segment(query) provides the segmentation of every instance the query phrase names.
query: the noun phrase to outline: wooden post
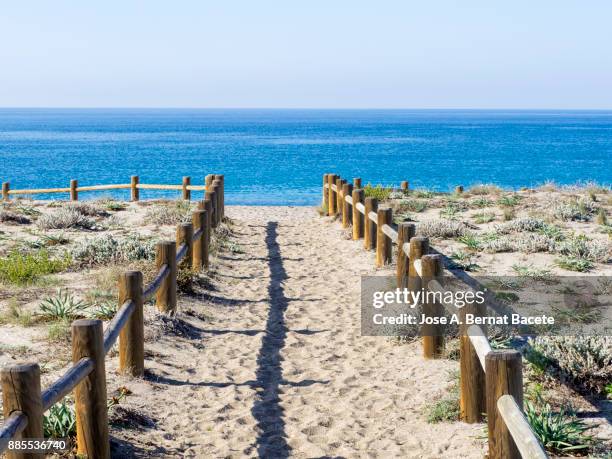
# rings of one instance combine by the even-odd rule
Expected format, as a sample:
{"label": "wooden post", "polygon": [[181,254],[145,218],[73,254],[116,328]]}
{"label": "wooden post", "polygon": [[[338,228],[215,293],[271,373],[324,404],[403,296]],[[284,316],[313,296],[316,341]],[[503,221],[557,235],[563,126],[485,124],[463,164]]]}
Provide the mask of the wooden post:
{"label": "wooden post", "polygon": [[196,210],[192,215],[193,230],[196,234],[198,230],[202,229],[202,235],[193,242],[193,249],[192,268],[197,271],[202,270],[203,262],[206,257],[205,249],[206,249],[206,210]]}
{"label": "wooden post", "polygon": [[[424,325],[422,329],[423,349],[424,358],[430,359],[442,357],[444,350],[444,327],[440,325]],[[439,280],[442,275],[443,269],[440,255],[424,255],[421,257],[422,275],[422,283],[425,291],[430,291],[428,285],[430,280]],[[427,317],[441,317],[444,310],[441,303],[433,300],[423,302],[423,314]]]}
{"label": "wooden post", "polygon": [[341,217],[344,209],[343,200],[343,193],[342,195],[343,186],[346,182],[346,180],[339,178],[336,182],[337,187],[338,191],[337,196],[337,214]]}
{"label": "wooden post", "polygon": [[139,201],[139,190],[138,186],[139,182],[139,176],[131,176],[131,201],[135,202]]}
{"label": "wooden post", "polygon": [[[4,366],[1,371],[1,379],[4,419],[6,420],[13,411],[20,411],[27,416],[27,425],[24,430],[15,440],[38,438],[43,438],[43,411],[41,393],[40,370],[39,365],[35,363],[27,363],[27,364]],[[7,459],[30,459],[41,458],[39,454],[14,452],[5,452]]]}
{"label": "wooden post", "polygon": [[205,185],[206,187],[210,187],[211,186],[214,179],[214,175],[213,174],[209,174],[205,176]]}
{"label": "wooden post", "polygon": [[219,180],[220,184],[219,189],[219,205],[220,209],[219,218],[219,223],[222,222],[225,214],[224,211],[225,204],[224,203],[224,175],[215,175],[215,180]]}
{"label": "wooden post", "polygon": [[185,267],[191,266],[193,258],[193,227],[192,223],[182,223],[177,226],[176,233],[176,243],[177,251],[182,244],[184,244],[188,247],[185,255],[180,264]]}
{"label": "wooden post", "polygon": [[322,199],[322,202],[321,207],[324,211],[328,205],[328,195],[329,191],[328,184],[328,175],[330,174],[324,174],[323,177]]}
{"label": "wooden post", "polygon": [[347,228],[350,226],[352,218],[352,209],[350,204],[346,200],[346,196],[352,196],[353,186],[350,184],[346,183],[343,184],[342,195],[343,213],[342,211],[342,227]]}
{"label": "wooden post", "polygon": [[392,208],[377,209],[376,241],[376,266],[381,267],[392,262],[392,241],[383,231],[383,225],[392,225]]}
{"label": "wooden post", "polygon": [[209,188],[210,189],[206,191],[204,202],[209,201],[211,204],[211,212],[209,217],[211,221],[210,222],[210,228],[214,228],[216,227],[215,220],[215,216],[216,212],[215,205],[216,199],[213,185],[211,184]]}
{"label": "wooden post", "polygon": [[144,375],[144,330],[143,307],[143,274],[139,271],[128,271],[120,275],[119,280],[119,297],[118,306],[120,307],[128,300],[132,300],[135,307],[127,323],[121,331],[119,338],[119,371],[132,376],[139,377]]}
{"label": "wooden post", "polygon": [[520,459],[521,456],[497,408],[497,400],[503,395],[508,394],[513,396],[519,408],[523,410],[523,386],[521,353],[516,350],[496,350],[488,353],[485,358],[487,422],[488,426],[489,457],[493,459],[503,458],[514,459]]}
{"label": "wooden post", "polygon": [[370,197],[365,197],[364,234],[364,248],[367,250],[373,250],[376,246],[376,224],[370,219],[369,214],[371,212],[377,212],[378,206],[378,202],[376,198]]}
{"label": "wooden post", "polygon": [[353,187],[356,189],[361,189],[362,187],[362,182],[361,178],[354,178],[353,181]]}
{"label": "wooden post", "polygon": [[408,266],[408,256],[404,250],[404,244],[409,242],[411,238],[415,236],[415,225],[411,223],[403,222],[398,225],[397,259],[396,268],[397,287],[401,289],[407,286]]}
{"label": "wooden post", "polygon": [[82,319],[72,322],[72,360],[74,364],[86,356],[93,360],[94,368],[92,372],[75,387],[75,402],[77,441],[77,454],[93,459],[99,458],[104,459],[110,458],[110,449],[105,364],[105,357],[103,339],[103,328],[101,320]]}
{"label": "wooden post", "polygon": [[408,181],[402,181],[400,187],[403,192],[408,191],[409,187],[409,185]]}
{"label": "wooden post", "polygon": [[328,202],[328,216],[334,216],[336,213],[336,193],[331,186],[335,185],[337,176],[334,174],[328,174],[328,183],[329,187]]}
{"label": "wooden post", "polygon": [[415,269],[414,264],[415,261],[421,259],[422,256],[427,254],[429,250],[429,242],[427,237],[417,237],[410,238],[410,251],[408,259],[409,266],[407,288],[411,291],[415,292],[420,290],[422,284],[420,276]]}
{"label": "wooden post", "polygon": [[156,267],[158,271],[164,264],[168,265],[169,274],[159,288],[156,295],[156,305],[161,312],[173,314],[176,309],[177,301],[177,297],[176,293],[177,283],[176,244],[174,241],[163,241],[157,243],[156,250]]}
{"label": "wooden post", "polygon": [[8,182],[3,182],[2,185],[2,197],[3,201],[9,201],[10,199],[9,190],[10,192],[10,183]]}
{"label": "wooden post", "polygon": [[213,181],[213,187],[215,194],[215,226],[218,226],[222,221],[222,197],[221,182],[218,178]]}
{"label": "wooden post", "polygon": [[455,194],[459,195],[463,193],[464,189],[464,187],[460,185],[455,187]]}
{"label": "wooden post", "polygon": [[357,203],[363,204],[364,198],[364,189],[355,189],[352,193],[353,204],[352,209],[353,238],[353,240],[357,240],[363,237],[364,233],[364,218],[360,211],[357,208]]}
{"label": "wooden post", "polygon": [[[485,373],[478,356],[476,350],[472,344],[468,333],[469,325],[465,324],[465,318],[466,314],[472,314],[476,317],[483,317],[486,313],[486,305],[472,302],[465,305],[459,312],[459,316],[461,321],[459,342],[460,348],[460,416],[463,421],[467,423],[477,423],[483,421],[483,415],[486,411]],[[486,336],[486,327],[480,324],[480,328]]]}
{"label": "wooden post", "polygon": [[182,180],[182,199],[190,201],[191,199],[191,192],[187,187],[191,184],[191,180],[189,176],[185,176]]}
{"label": "wooden post", "polygon": [[204,252],[203,259],[203,265],[205,269],[209,269],[209,260],[210,248],[212,229],[212,201],[210,197],[206,197],[204,201],[204,209],[206,213],[205,228]]}
{"label": "wooden post", "polygon": [[71,180],[70,181],[70,200],[73,201],[78,201],[78,181],[74,179],[73,179]]}

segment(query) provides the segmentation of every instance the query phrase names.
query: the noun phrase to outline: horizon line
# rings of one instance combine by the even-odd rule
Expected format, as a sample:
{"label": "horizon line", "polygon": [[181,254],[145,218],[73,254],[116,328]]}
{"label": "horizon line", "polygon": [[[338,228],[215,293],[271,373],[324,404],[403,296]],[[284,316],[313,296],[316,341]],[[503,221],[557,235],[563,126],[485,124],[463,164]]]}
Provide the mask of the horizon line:
{"label": "horizon line", "polygon": [[612,107],[608,108],[577,108],[573,107],[555,108],[548,108],[544,107],[534,108],[508,107],[490,107],[486,108],[482,107],[284,107],[280,106],[276,107],[228,107],[178,106],[0,106],[0,110],[21,110],[25,109],[40,110],[52,109],[71,110],[83,109],[86,110],[330,110],[359,110],[363,111],[372,110],[401,111],[413,110],[426,111],[538,111],[612,111]]}

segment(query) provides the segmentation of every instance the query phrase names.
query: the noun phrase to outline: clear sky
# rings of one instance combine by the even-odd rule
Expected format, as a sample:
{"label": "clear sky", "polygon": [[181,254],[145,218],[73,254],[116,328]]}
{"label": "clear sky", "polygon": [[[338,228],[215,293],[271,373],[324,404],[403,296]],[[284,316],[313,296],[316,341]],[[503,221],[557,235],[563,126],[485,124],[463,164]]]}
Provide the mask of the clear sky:
{"label": "clear sky", "polygon": [[3,2],[0,14],[0,107],[189,107],[462,108],[612,108],[612,1],[606,0],[366,0],[221,0],[143,1],[21,0]]}

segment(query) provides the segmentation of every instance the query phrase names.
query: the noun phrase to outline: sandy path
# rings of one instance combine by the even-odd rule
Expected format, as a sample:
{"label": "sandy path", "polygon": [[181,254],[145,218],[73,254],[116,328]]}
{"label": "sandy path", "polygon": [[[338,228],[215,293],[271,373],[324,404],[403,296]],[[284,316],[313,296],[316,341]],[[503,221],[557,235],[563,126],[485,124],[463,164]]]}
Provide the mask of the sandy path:
{"label": "sandy path", "polygon": [[234,240],[245,253],[224,253],[217,262],[218,271],[214,281],[218,289],[209,295],[182,300],[181,308],[192,309],[205,320],[189,317],[194,337],[163,336],[155,345],[149,375],[144,382],[130,381],[135,390],[128,403],[153,417],[157,427],[134,434],[124,431],[117,436],[135,445],[129,454],[168,457],[415,457],[483,457],[482,426],[471,426],[460,423],[427,424],[422,408],[447,390],[450,371],[458,369],[455,362],[422,360],[419,345],[396,345],[386,338],[361,337],[359,330],[359,275],[373,272],[373,255],[362,251],[360,244],[346,239],[338,224],[317,217],[312,208],[268,207],[228,207],[227,214],[234,222]]}

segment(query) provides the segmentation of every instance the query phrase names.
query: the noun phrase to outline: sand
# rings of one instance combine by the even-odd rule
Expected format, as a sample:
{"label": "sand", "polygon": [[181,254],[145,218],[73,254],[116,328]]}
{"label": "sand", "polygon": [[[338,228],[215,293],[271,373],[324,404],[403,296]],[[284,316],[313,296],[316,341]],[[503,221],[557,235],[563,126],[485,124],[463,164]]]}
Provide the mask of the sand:
{"label": "sand", "polygon": [[483,426],[457,422],[428,424],[423,410],[448,392],[458,362],[447,360],[425,361],[419,343],[399,345],[387,337],[361,337],[360,332],[360,275],[374,273],[373,254],[363,251],[361,243],[349,240],[336,222],[318,217],[312,207],[227,207],[227,214],[231,219],[236,253],[224,252],[214,261],[213,290],[179,299],[182,336],[165,333],[147,344],[147,373],[145,379],[109,378],[109,391],[124,384],[133,392],[117,410],[136,429],[111,428],[116,456],[177,457],[377,457],[427,458],[483,457],[486,451]]}

